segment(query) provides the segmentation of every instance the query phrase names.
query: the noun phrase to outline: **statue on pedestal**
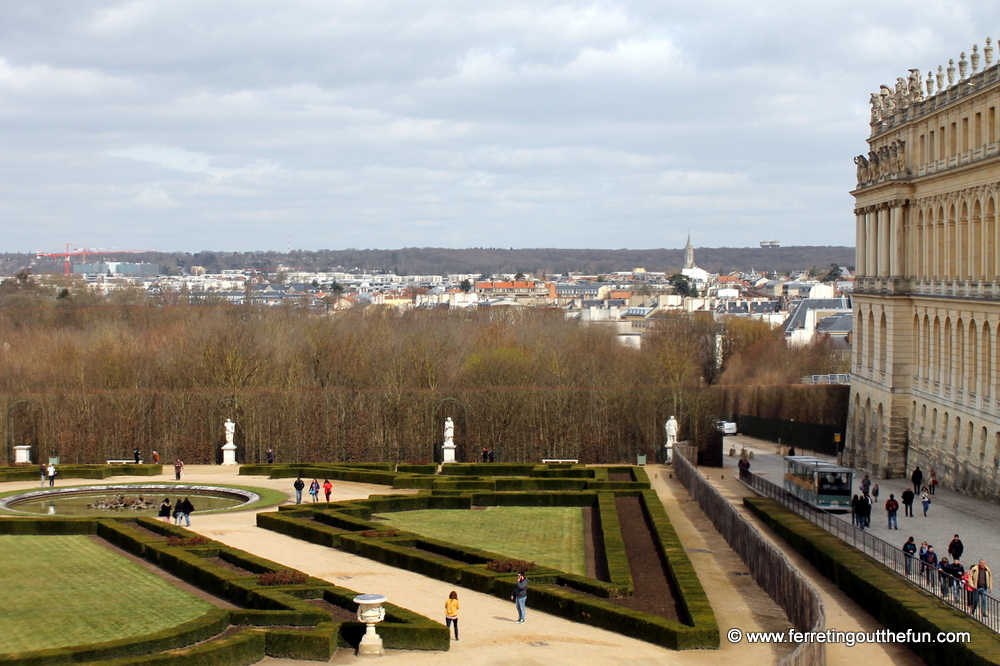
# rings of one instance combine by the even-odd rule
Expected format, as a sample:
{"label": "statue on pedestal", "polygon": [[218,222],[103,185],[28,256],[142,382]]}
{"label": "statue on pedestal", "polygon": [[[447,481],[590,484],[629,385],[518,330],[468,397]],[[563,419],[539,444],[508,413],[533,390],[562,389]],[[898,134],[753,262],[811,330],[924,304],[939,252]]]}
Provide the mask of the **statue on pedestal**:
{"label": "statue on pedestal", "polygon": [[666,441],[666,463],[673,463],[673,446],[677,443],[678,427],[678,423],[672,414],[665,425]]}
{"label": "statue on pedestal", "polygon": [[451,462],[455,462],[455,450],[456,446],[453,441],[454,433],[454,423],[450,416],[445,420],[444,433],[443,456],[443,462],[447,463]]}
{"label": "statue on pedestal", "polygon": [[234,443],[235,423],[228,417],[224,425],[226,444],[222,447],[223,455],[223,460],[222,465],[227,466],[232,465],[236,465],[235,453],[237,448]]}

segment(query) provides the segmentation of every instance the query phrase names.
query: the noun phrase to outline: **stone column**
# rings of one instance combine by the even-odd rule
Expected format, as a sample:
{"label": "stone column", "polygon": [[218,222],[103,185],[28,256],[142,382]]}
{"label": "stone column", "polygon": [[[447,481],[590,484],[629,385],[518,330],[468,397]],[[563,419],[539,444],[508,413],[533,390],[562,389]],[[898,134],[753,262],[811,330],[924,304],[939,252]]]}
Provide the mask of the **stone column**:
{"label": "stone column", "polygon": [[879,213],[879,239],[878,244],[879,248],[878,261],[878,275],[884,277],[890,275],[889,267],[890,259],[890,226],[889,222],[891,210],[887,204],[883,204]]}
{"label": "stone column", "polygon": [[865,273],[865,255],[867,247],[866,240],[867,229],[866,222],[866,215],[863,208],[856,211],[856,258],[855,265],[858,276],[863,276]]}
{"label": "stone column", "polygon": [[877,219],[877,211],[871,206],[866,214],[866,240],[865,263],[865,272],[867,277],[876,275],[876,270],[874,258],[877,251],[876,239]]}

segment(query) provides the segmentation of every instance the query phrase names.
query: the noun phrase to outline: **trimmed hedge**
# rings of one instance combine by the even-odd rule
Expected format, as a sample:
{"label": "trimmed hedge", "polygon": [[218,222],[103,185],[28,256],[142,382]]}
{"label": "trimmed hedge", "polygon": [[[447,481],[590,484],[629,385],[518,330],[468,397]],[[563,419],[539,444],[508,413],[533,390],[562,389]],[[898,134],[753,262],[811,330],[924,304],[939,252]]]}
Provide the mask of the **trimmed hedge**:
{"label": "trimmed hedge", "polygon": [[[268,560],[210,540],[202,546],[170,546],[167,536],[191,537],[198,535],[177,526],[148,518],[53,519],[41,518],[7,519],[0,521],[0,534],[76,534],[95,533],[127,551],[141,557],[201,589],[242,607],[231,610],[215,609],[194,621],[146,636],[98,644],[0,656],[0,663],[36,666],[41,664],[104,663],[115,666],[127,664],[204,664],[212,666],[255,663],[266,655],[328,662],[338,645],[351,645],[352,636],[360,638],[365,626],[357,622],[333,622],[329,613],[305,600],[320,597],[349,610],[357,593],[308,576],[301,584],[261,586],[255,574],[291,570]],[[387,603],[387,621],[379,626],[386,647],[400,649],[450,649],[448,629],[439,623],[402,608]],[[265,627],[259,631],[243,631],[224,639],[210,640],[231,625]],[[217,556],[252,573],[244,574],[227,570],[209,560]],[[289,523],[284,514],[268,514],[272,522]],[[300,626],[302,630],[270,629],[276,626]],[[23,524],[32,521],[42,524],[28,531]],[[132,529],[136,523],[156,535]],[[183,647],[205,640],[209,641],[193,648]],[[313,525],[313,532],[322,531],[323,525]]]}
{"label": "trimmed hedge", "polygon": [[441,474],[451,476],[455,475],[464,476],[492,477],[497,476],[528,476],[539,466],[532,464],[477,463],[468,464],[458,463],[448,463],[441,466]]}
{"label": "trimmed hedge", "polygon": [[[460,500],[474,505],[533,506],[593,506],[600,518],[606,544],[613,549],[612,581],[607,583],[550,569],[541,569],[531,575],[532,607],[565,617],[675,649],[719,648],[719,629],[703,589],[655,493],[647,489],[616,493],[570,492],[464,493],[458,496],[419,495],[400,499],[374,497],[351,504],[367,504],[374,511],[385,511],[394,507],[404,511],[413,506],[424,506],[423,501]],[[416,535],[404,534],[394,537],[369,538],[359,532],[343,532],[336,536],[342,550],[506,599],[515,582],[513,576],[488,571],[484,563],[506,556]],[[634,589],[614,502],[615,495],[638,496],[655,534],[655,540],[668,565],[671,579],[681,598],[679,606],[688,623],[673,621],[648,613],[633,610],[574,591],[607,598],[632,593]],[[337,511],[318,511],[312,514],[314,521],[304,521],[304,513],[258,514],[258,525],[317,542],[326,537],[310,533],[320,530],[319,520],[345,521],[345,516],[336,517]]]}
{"label": "trimmed hedge", "polygon": [[939,632],[971,632],[971,641],[966,643],[913,642],[905,644],[929,665],[977,666],[1000,663],[1000,637],[973,619],[897,575],[870,557],[770,498],[746,497],[744,505],[879,622],[892,631],[930,632],[933,637]]}
{"label": "trimmed hedge", "polygon": [[[56,466],[58,474],[57,479],[75,478],[88,479],[103,479],[113,476],[155,476],[162,473],[162,465],[145,464],[137,465],[133,464],[119,465],[100,465],[66,464]],[[35,465],[26,466],[8,467],[0,468],[0,482],[17,481],[31,481],[40,479],[39,468]]]}
{"label": "trimmed hedge", "polygon": [[626,552],[617,511],[614,494],[609,492],[603,492],[598,495],[597,505],[594,510],[594,519],[599,520],[604,541],[604,549],[609,577],[609,581],[615,585],[622,596],[631,596],[634,592],[634,584]]}

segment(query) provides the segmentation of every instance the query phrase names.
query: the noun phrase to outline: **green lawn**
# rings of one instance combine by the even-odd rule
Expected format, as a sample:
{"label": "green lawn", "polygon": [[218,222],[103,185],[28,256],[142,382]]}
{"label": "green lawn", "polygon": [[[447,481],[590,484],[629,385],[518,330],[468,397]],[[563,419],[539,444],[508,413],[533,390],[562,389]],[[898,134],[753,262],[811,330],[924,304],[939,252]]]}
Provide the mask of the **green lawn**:
{"label": "green lawn", "polygon": [[492,506],[482,510],[429,510],[398,512],[381,514],[394,527],[426,536],[495,552],[517,559],[523,559],[571,573],[585,575],[586,571],[582,510],[578,508],[552,507],[508,507]]}
{"label": "green lawn", "polygon": [[182,591],[134,563],[104,548],[86,536],[4,536],[0,537],[0,628],[0,654],[84,644],[147,634],[186,622],[202,615],[212,608],[210,604]]}

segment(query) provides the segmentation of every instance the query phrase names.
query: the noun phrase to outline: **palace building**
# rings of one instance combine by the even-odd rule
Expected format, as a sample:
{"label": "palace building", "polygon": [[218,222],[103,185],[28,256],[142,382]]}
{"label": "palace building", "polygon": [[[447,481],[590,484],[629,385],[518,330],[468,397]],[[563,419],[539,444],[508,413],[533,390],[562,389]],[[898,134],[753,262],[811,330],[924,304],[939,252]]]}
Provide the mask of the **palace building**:
{"label": "palace building", "polygon": [[996,212],[1000,199],[1000,65],[994,63],[990,38],[980,54],[978,46],[960,56],[957,69],[952,61],[923,77],[917,69],[871,96],[871,131],[868,154],[855,157],[858,183],[855,191],[857,279],[854,286],[852,384],[844,462],[886,479],[907,475],[919,464],[928,480],[932,468],[941,483],[978,496],[1000,497],[1000,369],[997,346],[1000,335],[1000,232]]}

